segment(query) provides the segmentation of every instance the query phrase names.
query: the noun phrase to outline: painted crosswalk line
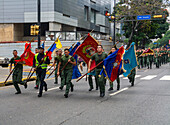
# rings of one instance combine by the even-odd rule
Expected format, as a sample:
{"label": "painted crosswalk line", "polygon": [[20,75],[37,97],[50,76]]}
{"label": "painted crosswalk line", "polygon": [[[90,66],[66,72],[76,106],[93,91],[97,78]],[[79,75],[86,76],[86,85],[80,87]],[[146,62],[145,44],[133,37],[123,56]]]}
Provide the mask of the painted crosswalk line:
{"label": "painted crosswalk line", "polygon": [[140,79],[143,80],[150,80],[158,76],[156,75],[150,75],[146,76]]}
{"label": "painted crosswalk line", "polygon": [[166,75],[161,78],[158,80],[170,80],[170,75]]}

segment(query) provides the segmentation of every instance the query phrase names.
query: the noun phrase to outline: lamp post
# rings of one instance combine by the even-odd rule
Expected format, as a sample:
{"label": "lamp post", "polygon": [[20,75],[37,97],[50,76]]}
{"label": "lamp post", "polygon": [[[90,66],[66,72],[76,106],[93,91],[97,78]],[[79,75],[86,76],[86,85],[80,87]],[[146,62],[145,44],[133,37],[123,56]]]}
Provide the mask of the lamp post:
{"label": "lamp post", "polygon": [[[115,45],[116,41],[116,20],[114,17],[114,32],[113,41],[113,45]],[[116,0],[114,0],[114,9],[113,16],[115,17],[116,11],[115,12],[116,4]]]}
{"label": "lamp post", "polygon": [[40,4],[41,6],[40,0],[38,0],[38,5],[37,3],[38,7],[36,8],[38,8],[37,12],[38,10],[38,17],[37,15],[38,19],[38,23],[37,23],[39,26],[38,41],[38,47],[40,47],[40,43],[41,31],[41,15],[40,11],[41,13],[40,6],[41,8]]}

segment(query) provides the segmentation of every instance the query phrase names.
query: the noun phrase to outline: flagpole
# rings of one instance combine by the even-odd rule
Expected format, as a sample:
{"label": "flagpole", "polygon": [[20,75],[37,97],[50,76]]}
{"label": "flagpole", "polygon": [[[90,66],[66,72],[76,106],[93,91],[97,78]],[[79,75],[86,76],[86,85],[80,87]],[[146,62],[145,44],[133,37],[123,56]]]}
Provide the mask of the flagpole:
{"label": "flagpole", "polygon": [[[61,74],[61,73],[65,68],[68,64],[70,62],[67,62],[61,70],[59,74]],[[86,39],[88,36],[89,35],[85,36],[81,38],[80,37],[79,43],[84,37]],[[48,78],[52,75],[55,70],[53,70],[47,78]],[[74,57],[74,53],[73,56],[72,55],[70,59],[72,59]],[[90,32],[91,34],[94,30],[94,29]],[[78,49],[78,48],[77,47],[77,49]]]}
{"label": "flagpole", "polygon": [[[47,79],[54,73],[55,69],[53,69],[53,70],[49,75],[47,78]],[[53,65],[46,71],[48,71],[55,65]],[[74,44],[76,43],[72,44],[72,46],[76,45]],[[71,48],[70,46],[69,50]],[[72,51],[74,48],[71,50]]]}
{"label": "flagpole", "polygon": [[90,70],[90,72],[88,72],[79,78],[78,79],[76,82],[78,82],[80,80],[89,73],[91,72],[97,67],[105,61],[102,61],[95,66],[95,67]]}
{"label": "flagpole", "polygon": [[[55,69],[49,74],[49,77],[48,75],[47,79],[54,73]],[[60,70],[60,74],[64,69],[63,68],[67,67],[66,66],[67,63],[68,65],[68,61],[65,65],[65,67],[63,67],[61,71]],[[80,39],[79,42],[84,38],[84,37]],[[73,46],[75,44],[74,42]],[[74,49],[73,47],[72,51]],[[73,56],[70,58],[71,59]],[[71,48],[71,47],[70,46],[70,48]]]}
{"label": "flagpole", "polygon": [[[67,62],[61,70],[60,73],[63,71],[68,64],[70,62]],[[79,41],[79,42],[84,38],[86,39],[88,36],[88,35],[84,37],[83,36]],[[93,29],[89,34],[93,32],[95,30]],[[74,53],[73,56],[69,59],[72,59],[74,57]],[[78,48],[77,47],[77,49],[78,49]]]}
{"label": "flagpole", "polygon": [[[53,65],[45,72],[47,72],[55,65]],[[75,44],[74,42],[72,45],[72,48]],[[69,50],[71,48],[70,46]]]}
{"label": "flagpole", "polygon": [[[5,85],[7,81],[11,75],[14,71],[15,67],[17,66],[18,62],[17,63],[9,74],[4,83]],[[29,44],[25,50],[24,52],[29,48],[30,44]],[[29,42],[31,43],[34,39],[34,38]]]}
{"label": "flagpole", "polygon": [[[37,69],[40,65],[43,61],[44,63],[44,59],[48,54],[51,49],[54,45],[56,41],[54,41],[54,42],[44,57],[40,62],[41,63],[37,64],[39,65],[34,68]],[[34,70],[31,75],[30,75],[26,81],[25,85],[27,83],[30,78],[31,78],[35,71],[35,70]],[[57,39],[55,40],[58,40],[60,36],[60,34]]]}

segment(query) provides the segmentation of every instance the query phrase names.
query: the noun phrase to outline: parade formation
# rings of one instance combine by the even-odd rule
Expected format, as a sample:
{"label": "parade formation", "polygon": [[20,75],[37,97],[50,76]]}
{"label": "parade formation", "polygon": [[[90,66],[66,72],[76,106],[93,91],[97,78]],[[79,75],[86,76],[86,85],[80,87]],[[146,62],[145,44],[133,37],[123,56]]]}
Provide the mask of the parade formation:
{"label": "parade formation", "polygon": [[[74,44],[69,48],[65,48],[63,53],[62,49],[62,45],[58,37],[55,41],[45,53],[44,46],[35,49],[35,55],[31,50],[31,43],[26,43],[24,53],[19,57],[17,54],[17,50],[13,50],[14,57],[10,59],[10,74],[12,74],[12,78],[13,84],[17,92],[14,94],[22,94],[18,84],[24,85],[25,89],[27,88],[27,83],[32,74],[36,72],[36,76],[37,76],[36,80],[35,89],[39,89],[38,97],[42,97],[43,90],[48,91],[47,85],[49,84],[44,81],[46,77],[46,72],[51,70],[52,66],[54,69],[51,73],[47,78],[49,78],[52,73],[55,72],[55,79],[54,84],[59,84],[58,77],[62,78],[61,79],[61,84],[59,88],[61,91],[66,86],[64,97],[67,98],[69,97],[69,91],[74,92],[74,86],[72,82],[71,83],[72,79],[77,79],[77,82],[83,78],[84,76],[88,77],[89,87],[89,91],[92,91],[94,89],[92,76],[95,76],[96,90],[100,89],[99,90],[99,97],[105,97],[105,90],[106,82],[108,79],[110,87],[108,91],[114,90],[113,83],[115,81],[117,81],[117,90],[121,89],[120,88],[120,80],[119,76],[122,74],[129,79],[131,86],[135,86],[135,79],[136,71],[145,68],[150,69],[154,68],[158,68],[162,65],[167,64],[170,60],[170,48],[164,47],[160,48],[156,48],[153,50],[149,48],[147,49],[138,49],[136,50],[134,41],[128,48],[124,48],[124,46],[117,48],[116,44],[112,47],[111,51],[107,54],[105,53],[102,45],[99,45],[97,41],[89,34],[88,34],[82,43],[78,42]],[[26,81],[22,81],[23,65],[27,65],[32,67]],[[79,69],[83,70],[83,63],[87,65],[87,74],[81,74]],[[54,60],[52,65],[48,70],[47,68],[50,63],[51,57],[53,52],[55,52]],[[12,71],[12,64],[14,64],[14,67]]]}

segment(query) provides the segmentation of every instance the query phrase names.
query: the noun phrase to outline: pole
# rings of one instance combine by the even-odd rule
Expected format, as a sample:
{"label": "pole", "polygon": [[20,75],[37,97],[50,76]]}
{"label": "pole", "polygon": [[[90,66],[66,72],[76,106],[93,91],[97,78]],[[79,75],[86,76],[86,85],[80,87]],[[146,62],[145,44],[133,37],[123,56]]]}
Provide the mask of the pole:
{"label": "pole", "polygon": [[41,6],[40,0],[38,0],[38,5],[37,9],[38,7],[37,13],[38,11],[38,23],[37,23],[39,26],[38,41],[38,47],[40,47],[40,43],[41,31],[41,12],[40,14],[41,11],[40,6],[41,8],[40,4]]}
{"label": "pole", "polygon": [[[114,18],[114,32],[113,41],[113,45],[115,45],[116,39],[116,19]],[[116,13],[115,15],[116,12],[115,10],[116,6],[116,0],[114,0],[114,16],[115,18]]]}
{"label": "pole", "polygon": [[88,72],[79,78],[76,82],[78,82],[80,80],[89,73],[93,71],[93,69],[94,71],[96,67],[97,67],[105,61],[102,61],[95,66],[95,67],[90,70],[90,72]]}

